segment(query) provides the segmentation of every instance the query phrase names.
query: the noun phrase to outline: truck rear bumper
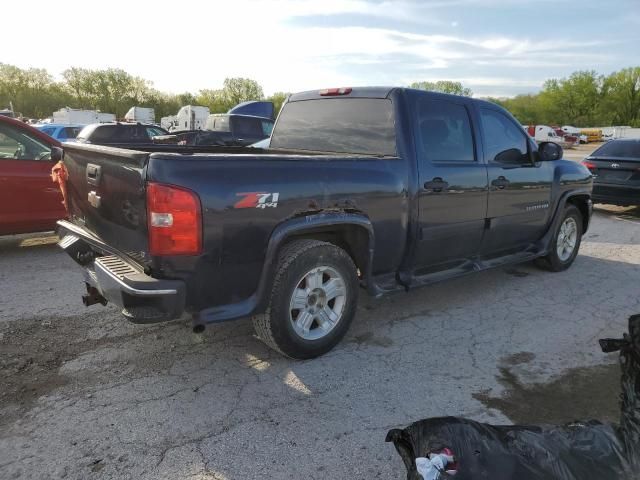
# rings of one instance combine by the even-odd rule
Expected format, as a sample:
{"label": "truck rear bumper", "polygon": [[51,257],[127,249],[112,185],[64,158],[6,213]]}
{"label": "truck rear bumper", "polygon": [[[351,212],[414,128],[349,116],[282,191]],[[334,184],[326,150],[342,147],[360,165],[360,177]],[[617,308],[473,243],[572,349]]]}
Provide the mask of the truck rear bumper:
{"label": "truck rear bumper", "polygon": [[59,246],[64,250],[83,268],[88,291],[94,296],[98,295],[121,308],[124,316],[134,323],[152,323],[170,320],[182,316],[185,304],[185,283],[180,280],[156,279],[144,273],[140,267],[126,260],[124,255],[120,255],[81,228],[67,221],[59,221],[58,232],[60,237]]}

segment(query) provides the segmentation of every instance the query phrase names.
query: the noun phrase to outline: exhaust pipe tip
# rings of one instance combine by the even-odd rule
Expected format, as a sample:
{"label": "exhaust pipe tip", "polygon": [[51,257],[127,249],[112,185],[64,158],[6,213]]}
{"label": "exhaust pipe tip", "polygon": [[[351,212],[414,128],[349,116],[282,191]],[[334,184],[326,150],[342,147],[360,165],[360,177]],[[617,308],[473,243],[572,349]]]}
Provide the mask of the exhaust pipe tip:
{"label": "exhaust pipe tip", "polygon": [[193,333],[199,334],[203,333],[205,329],[205,325],[202,324],[198,324],[193,326]]}

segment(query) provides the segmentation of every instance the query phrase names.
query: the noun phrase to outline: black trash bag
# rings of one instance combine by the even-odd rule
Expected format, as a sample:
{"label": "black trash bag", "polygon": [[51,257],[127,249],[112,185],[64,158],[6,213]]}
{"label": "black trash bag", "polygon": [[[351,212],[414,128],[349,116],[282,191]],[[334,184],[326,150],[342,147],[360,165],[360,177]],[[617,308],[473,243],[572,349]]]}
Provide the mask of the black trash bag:
{"label": "black trash bag", "polygon": [[640,314],[629,317],[629,333],[620,340],[608,339],[599,341],[603,352],[620,351],[620,363],[622,372],[621,425],[603,423],[596,421],[578,422],[560,426],[494,426],[456,417],[431,418],[416,422],[403,429],[393,429],[388,432],[386,442],[393,442],[406,467],[408,480],[421,480],[422,476],[418,473],[415,460],[447,449],[455,455],[455,476],[442,472],[437,479],[454,478],[458,480],[476,479],[504,480],[508,479],[521,480],[545,479],[554,480],[640,480]]}

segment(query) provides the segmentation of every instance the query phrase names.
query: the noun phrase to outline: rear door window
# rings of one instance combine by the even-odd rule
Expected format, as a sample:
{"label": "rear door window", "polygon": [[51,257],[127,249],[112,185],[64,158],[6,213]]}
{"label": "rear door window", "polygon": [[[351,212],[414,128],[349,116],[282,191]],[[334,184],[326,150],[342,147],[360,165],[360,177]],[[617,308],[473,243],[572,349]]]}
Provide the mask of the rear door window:
{"label": "rear door window", "polygon": [[277,148],[314,151],[389,156],[396,156],[395,122],[393,105],[390,99],[352,98],[330,98],[291,102],[284,105],[272,135],[271,148]]}
{"label": "rear door window", "polygon": [[425,158],[433,162],[468,162],[475,161],[474,146],[470,120],[467,110],[464,105],[458,104],[445,100],[426,99],[422,96],[418,103],[418,123],[417,147]]}

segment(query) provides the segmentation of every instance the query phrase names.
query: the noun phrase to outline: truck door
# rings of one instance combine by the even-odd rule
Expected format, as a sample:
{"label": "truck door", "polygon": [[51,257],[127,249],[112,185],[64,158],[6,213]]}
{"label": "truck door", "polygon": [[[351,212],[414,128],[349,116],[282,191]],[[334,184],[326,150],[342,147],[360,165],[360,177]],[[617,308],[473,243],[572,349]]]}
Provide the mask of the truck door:
{"label": "truck door", "polygon": [[483,133],[484,157],[487,164],[489,181],[489,195],[488,206],[489,228],[485,235],[482,250],[482,254],[497,254],[502,251],[518,249],[539,239],[545,231],[550,213],[550,199],[554,170],[552,162],[534,162],[532,154],[533,145],[524,131],[513,119],[501,111],[483,106],[480,110],[480,116]]}
{"label": "truck door", "polygon": [[487,210],[487,171],[475,144],[468,108],[465,100],[433,98],[427,95],[417,97],[415,116],[415,134],[419,176],[419,227],[415,266],[424,269],[444,269],[462,262],[478,253],[483,235]]}

